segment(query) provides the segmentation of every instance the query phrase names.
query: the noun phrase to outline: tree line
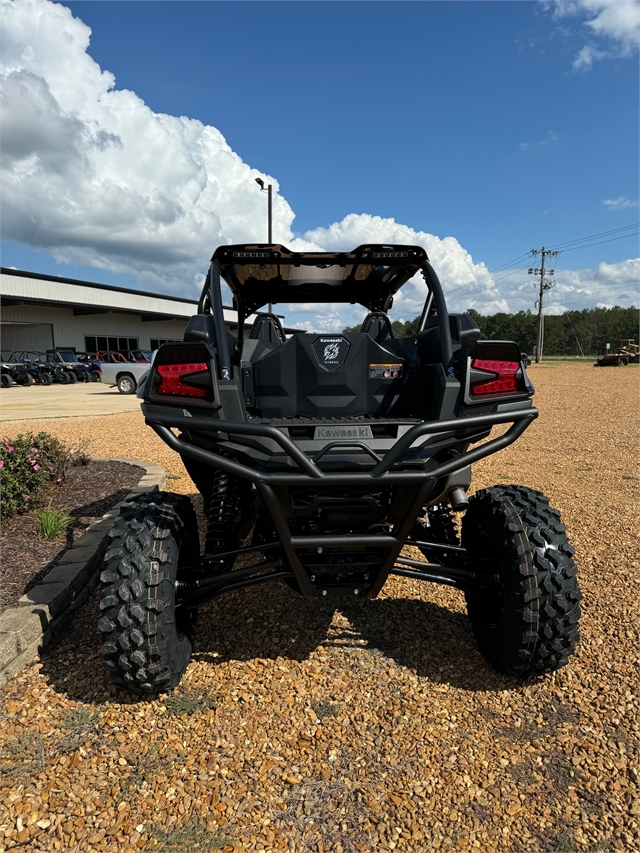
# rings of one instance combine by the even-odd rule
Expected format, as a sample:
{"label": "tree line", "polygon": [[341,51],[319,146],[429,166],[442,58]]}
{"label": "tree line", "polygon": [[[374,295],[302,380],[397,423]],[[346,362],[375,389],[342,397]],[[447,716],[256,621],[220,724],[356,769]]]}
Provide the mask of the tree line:
{"label": "tree line", "polygon": [[[606,344],[610,342],[612,352],[618,349],[621,340],[632,339],[637,343],[639,330],[639,309],[635,307],[625,308],[615,306],[611,308],[593,308],[567,312],[561,315],[547,315],[544,319],[544,354],[564,356],[601,355],[606,352]],[[529,310],[512,314],[502,313],[483,315],[474,309],[468,309],[468,313],[481,330],[482,338],[488,340],[511,340],[518,343],[522,351],[532,354],[537,340],[537,315]],[[396,320],[392,324],[395,337],[410,337],[416,333],[420,316],[405,322]],[[360,325],[343,329],[344,334],[360,332]]]}

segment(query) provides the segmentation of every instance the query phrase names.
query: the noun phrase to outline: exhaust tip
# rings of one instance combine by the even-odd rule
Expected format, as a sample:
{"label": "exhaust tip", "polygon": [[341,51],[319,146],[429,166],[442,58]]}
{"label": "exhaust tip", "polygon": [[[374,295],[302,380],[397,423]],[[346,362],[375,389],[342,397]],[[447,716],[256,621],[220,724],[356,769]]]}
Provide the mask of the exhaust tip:
{"label": "exhaust tip", "polygon": [[469,505],[469,500],[464,489],[460,487],[456,487],[450,491],[448,496],[450,504],[453,510],[458,512],[466,510]]}

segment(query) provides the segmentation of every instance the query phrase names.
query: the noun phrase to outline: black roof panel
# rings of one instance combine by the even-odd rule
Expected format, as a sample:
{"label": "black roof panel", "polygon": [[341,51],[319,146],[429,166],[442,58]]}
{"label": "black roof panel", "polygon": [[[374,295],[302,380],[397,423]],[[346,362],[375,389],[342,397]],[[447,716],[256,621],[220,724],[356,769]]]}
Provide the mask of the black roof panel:
{"label": "black roof panel", "polygon": [[421,263],[428,259],[425,250],[419,246],[371,244],[361,246],[350,252],[294,252],[279,244],[249,244],[245,245],[220,246],[211,259],[219,261],[221,274],[234,294],[234,300],[240,303],[245,317],[268,303],[325,303],[340,302],[363,305],[369,310],[388,310],[395,293],[420,270]]}

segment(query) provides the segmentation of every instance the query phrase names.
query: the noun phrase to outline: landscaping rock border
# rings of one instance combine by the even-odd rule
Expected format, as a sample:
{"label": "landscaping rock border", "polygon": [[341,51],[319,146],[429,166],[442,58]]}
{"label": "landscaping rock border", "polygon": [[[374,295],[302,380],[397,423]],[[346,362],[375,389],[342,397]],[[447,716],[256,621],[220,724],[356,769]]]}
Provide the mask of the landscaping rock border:
{"label": "landscaping rock border", "polygon": [[86,531],[61,558],[59,562],[40,582],[19,599],[18,606],[5,609],[0,615],[0,686],[34,660],[42,648],[50,644],[58,629],[67,622],[70,614],[85,601],[97,584],[103,555],[106,549],[108,534],[119,514],[121,506],[127,501],[141,494],[163,490],[166,486],[166,475],[162,466],[138,460],[110,457],[92,457],[97,462],[122,462],[143,468],[146,472],[135,489],[130,492],[124,500],[117,503],[99,520],[90,525]]}

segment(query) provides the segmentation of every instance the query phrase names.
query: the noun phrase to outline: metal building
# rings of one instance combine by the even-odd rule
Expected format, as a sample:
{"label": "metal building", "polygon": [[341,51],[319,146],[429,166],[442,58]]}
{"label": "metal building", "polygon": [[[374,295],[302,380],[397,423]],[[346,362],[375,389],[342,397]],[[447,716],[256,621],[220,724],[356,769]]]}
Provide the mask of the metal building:
{"label": "metal building", "polygon": [[[25,350],[68,349],[78,351],[154,349],[164,342],[182,340],[187,321],[197,310],[197,301],[89,282],[14,270],[2,267],[0,271],[1,347],[3,351]],[[238,328],[235,309],[225,307],[224,314],[228,328],[233,332]],[[254,318],[250,317],[246,322],[250,328]]]}

